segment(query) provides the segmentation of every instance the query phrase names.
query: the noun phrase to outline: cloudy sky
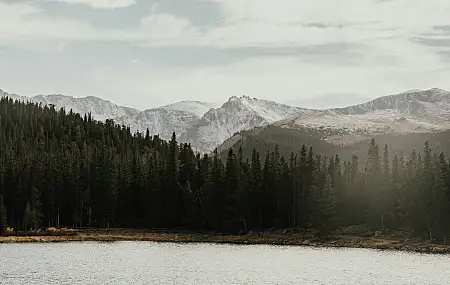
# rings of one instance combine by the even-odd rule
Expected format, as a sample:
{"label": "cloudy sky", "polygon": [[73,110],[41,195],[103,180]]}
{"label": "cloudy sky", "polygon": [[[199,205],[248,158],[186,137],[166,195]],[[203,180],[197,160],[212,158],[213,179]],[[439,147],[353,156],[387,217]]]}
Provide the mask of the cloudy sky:
{"label": "cloudy sky", "polygon": [[331,107],[357,103],[383,95],[396,93],[411,89],[441,88],[450,90],[450,0],[188,0],[0,0],[0,89],[24,95],[59,93],[80,97],[94,95],[120,104],[144,109],[181,100],[199,100],[221,102],[234,95],[244,95],[311,107]]}

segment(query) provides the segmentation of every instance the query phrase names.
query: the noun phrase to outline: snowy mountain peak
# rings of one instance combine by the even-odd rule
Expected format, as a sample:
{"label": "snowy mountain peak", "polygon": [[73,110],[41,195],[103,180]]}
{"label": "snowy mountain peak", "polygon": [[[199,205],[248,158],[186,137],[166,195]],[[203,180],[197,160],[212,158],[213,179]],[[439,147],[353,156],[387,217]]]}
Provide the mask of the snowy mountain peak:
{"label": "snowy mountain peak", "polygon": [[227,102],[230,102],[239,100],[240,99],[236,96],[231,96],[228,100]]}
{"label": "snowy mountain peak", "polygon": [[132,116],[140,112],[139,110],[127,107],[119,106],[110,102],[97,97],[91,96],[80,98],[58,94],[42,95],[42,94],[31,97],[20,96],[20,95],[8,93],[4,91],[0,91],[0,97],[8,97],[15,100],[24,101],[29,101],[35,103],[41,103],[45,105],[54,105],[56,109],[64,108],[67,112],[71,110],[75,113],[79,113],[83,115],[91,112],[92,117],[97,120],[114,119],[125,116]]}
{"label": "snowy mountain peak", "polygon": [[410,90],[405,91],[401,93],[400,94],[412,93],[417,92],[423,91],[419,89],[412,89]]}
{"label": "snowy mountain peak", "polygon": [[210,151],[227,139],[231,137],[236,133],[241,131],[263,126],[285,119],[294,117],[305,110],[303,109],[265,100],[253,98],[245,95],[240,97],[233,96],[219,108],[211,109],[194,125],[181,135],[180,140],[191,143],[196,149],[203,151]]}
{"label": "snowy mountain peak", "polygon": [[[28,101],[45,104],[53,104],[57,109],[64,108],[82,114],[91,113],[96,120],[112,119],[116,122],[130,127],[134,131],[144,132],[148,129],[150,133],[157,134],[166,139],[170,138],[172,132],[176,132],[181,142],[190,142],[195,149],[206,152],[210,151],[235,134],[241,131],[273,124],[288,128],[304,127],[321,131],[325,130],[330,131],[330,135],[336,131],[342,136],[368,136],[379,133],[389,133],[426,132],[450,129],[450,92],[436,88],[426,90],[411,90],[395,95],[384,96],[365,103],[347,107],[324,110],[315,110],[299,108],[262,99],[252,98],[248,95],[232,96],[224,104],[217,104],[198,101],[183,101],[143,111],[117,105],[97,97],[91,96],[80,98],[58,94],[26,97],[8,93],[0,89],[0,95],[23,101]],[[342,137],[338,141],[342,142]]]}
{"label": "snowy mountain peak", "polygon": [[206,102],[198,101],[182,101],[178,102],[160,107],[158,108],[167,109],[165,110],[183,111],[192,113],[199,117],[203,116],[206,112],[213,108],[219,108],[218,104]]}
{"label": "snowy mountain peak", "polygon": [[[252,97],[251,99],[248,95],[244,95],[240,98],[243,100],[252,101]],[[259,99],[253,98],[253,100],[257,100]]]}
{"label": "snowy mountain peak", "polygon": [[377,110],[388,110],[386,109],[396,110],[400,112],[423,113],[424,108],[431,108],[430,104],[444,105],[439,107],[447,108],[450,102],[450,92],[436,88],[426,90],[417,90],[409,91],[394,95],[383,96],[365,103],[343,108],[337,108],[328,110],[341,114],[363,114]]}
{"label": "snowy mountain peak", "polygon": [[[384,96],[365,103],[344,108],[339,108],[317,111],[307,114],[303,114],[292,120],[277,123],[284,127],[291,128],[304,127],[314,129],[326,130],[330,134],[329,141],[335,140],[343,144],[344,137],[348,140],[363,139],[376,134],[431,132],[450,129],[450,92],[440,89],[435,88],[428,90],[414,90],[405,92],[395,95]],[[339,133],[339,135],[330,135],[334,133]]]}
{"label": "snowy mountain peak", "polygon": [[449,93],[448,91],[441,89],[437,88],[434,88],[426,90],[416,89],[408,90],[403,92],[399,94],[390,95],[393,96],[399,95],[403,94],[418,93],[440,93],[442,94]]}
{"label": "snowy mountain peak", "polygon": [[256,98],[251,98],[251,97],[247,95],[243,95],[239,97],[237,96],[231,96],[228,100],[227,102],[239,102],[250,101],[254,101],[261,100]]}

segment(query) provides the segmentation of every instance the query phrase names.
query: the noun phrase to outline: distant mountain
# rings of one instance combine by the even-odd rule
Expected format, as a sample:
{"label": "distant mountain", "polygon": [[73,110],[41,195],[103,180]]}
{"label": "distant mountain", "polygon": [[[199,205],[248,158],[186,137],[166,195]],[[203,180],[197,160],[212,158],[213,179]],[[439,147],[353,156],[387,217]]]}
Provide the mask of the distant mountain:
{"label": "distant mountain", "polygon": [[227,139],[231,137],[237,132],[267,125],[283,119],[294,117],[300,113],[307,113],[312,111],[290,106],[270,101],[252,98],[245,96],[239,97],[233,96],[219,108],[211,109],[195,124],[180,136],[180,140],[191,143],[197,149],[205,152],[210,151]]}
{"label": "distant mountain", "polygon": [[188,112],[194,114],[198,117],[201,117],[211,109],[216,108],[217,108],[221,105],[218,104],[199,101],[181,101],[175,103],[163,106],[158,108],[159,109],[164,109],[170,111],[179,111]]}
{"label": "distant mountain", "polygon": [[[57,108],[62,108],[83,114],[90,112],[96,120],[114,119],[117,123],[129,126],[134,131],[146,132],[147,127],[151,134],[158,134],[166,140],[176,131],[180,142],[192,143],[193,148],[203,152],[209,152],[226,141],[226,145],[231,145],[247,136],[252,136],[252,131],[234,136],[238,133],[247,130],[260,129],[266,126],[272,126],[276,129],[294,130],[303,134],[306,132],[326,143],[337,145],[348,145],[363,141],[373,136],[395,134],[433,133],[450,129],[450,92],[438,88],[428,90],[412,90],[398,94],[381,97],[365,103],[347,107],[321,110],[307,109],[249,97],[244,95],[240,97],[234,96],[222,105],[197,101],[183,101],[153,109],[141,110],[120,106],[96,97],[77,98],[63,95],[40,95],[32,97],[26,97],[14,94],[8,94],[0,89],[0,96],[8,96],[19,100],[36,102],[44,104],[53,104]],[[281,131],[276,133],[281,136]]]}
{"label": "distant mountain", "polygon": [[194,149],[204,152],[210,151],[237,132],[244,130],[267,125],[283,119],[291,118],[302,112],[307,112],[307,110],[273,102],[244,96],[240,97],[233,96],[221,106],[216,104],[198,101],[183,101],[168,105],[142,111],[126,107],[119,106],[107,101],[94,97],[77,98],[61,95],[40,95],[32,97],[21,96],[0,91],[0,96],[8,96],[14,99],[25,101],[30,101],[45,104],[53,104],[57,108],[65,108],[68,112],[71,108],[75,112],[82,114],[91,113],[94,119],[101,120],[112,119],[117,123],[128,126],[133,132],[137,131],[144,132],[148,129],[151,134],[157,134],[165,139],[169,139],[174,131],[178,134],[180,141],[191,143]]}
{"label": "distant mountain", "polygon": [[133,116],[126,116],[116,119],[117,123],[130,126],[133,131],[139,131],[144,132],[148,127],[150,134],[158,134],[165,139],[169,139],[174,131],[178,135],[185,133],[190,128],[199,122],[204,114],[209,110],[217,106],[215,104],[197,101],[183,101],[176,103],[156,108],[148,109],[138,113]]}
{"label": "distant mountain", "polygon": [[26,101],[37,103],[41,103],[45,105],[54,105],[56,109],[64,108],[68,111],[72,109],[73,112],[82,114],[83,115],[91,112],[94,119],[101,121],[108,119],[115,119],[121,117],[128,117],[137,115],[140,111],[132,108],[120,106],[94,96],[79,98],[57,94],[51,95],[39,95],[31,97],[22,96],[15,94],[8,93],[0,89],[0,97],[5,97],[7,96],[15,100]]}
{"label": "distant mountain", "polygon": [[285,128],[306,128],[322,130],[328,130],[329,133],[328,140],[339,144],[344,143],[351,143],[355,140],[365,139],[370,136],[381,134],[398,133],[404,134],[409,133],[422,133],[442,131],[450,129],[450,92],[439,89],[432,89],[423,91],[414,90],[395,95],[381,97],[365,103],[344,108],[338,108],[318,111],[306,114],[301,114],[293,119],[276,122],[275,125]]}
{"label": "distant mountain", "polygon": [[418,117],[419,118],[426,118],[437,119],[442,118],[449,119],[450,115],[450,92],[440,89],[435,88],[428,90],[414,90],[395,95],[384,96],[368,102],[367,103],[341,108],[330,109],[330,110],[343,115],[367,114],[374,111],[383,110],[393,110],[400,114]]}
{"label": "distant mountain", "polygon": [[286,156],[291,152],[299,152],[302,145],[312,146],[320,153],[330,155],[339,153],[349,160],[354,153],[364,157],[367,150],[367,143],[374,136],[381,145],[387,144],[393,153],[400,150],[411,151],[412,149],[421,150],[425,141],[429,141],[435,151],[450,154],[450,92],[439,89],[432,89],[428,90],[414,90],[395,95],[385,96],[362,104],[341,108],[303,112],[294,118],[278,121],[266,127],[241,132],[228,139],[219,147],[219,151],[224,152],[231,147],[242,147],[248,156],[253,148],[263,151],[278,145]]}
{"label": "distant mountain", "polygon": [[85,114],[90,112],[93,118],[100,121],[108,119],[112,119],[117,123],[129,126],[134,131],[138,131],[145,132],[148,127],[151,134],[157,134],[168,140],[174,131],[178,134],[182,134],[195,123],[199,121],[203,115],[210,109],[218,106],[215,104],[197,101],[184,101],[156,108],[143,111],[127,107],[120,106],[93,96],[78,98],[58,94],[56,95],[40,95],[28,97],[6,92],[0,89],[0,97],[9,97],[15,100],[26,101],[48,105],[53,104],[57,109],[64,108],[68,111],[71,110],[76,113]]}

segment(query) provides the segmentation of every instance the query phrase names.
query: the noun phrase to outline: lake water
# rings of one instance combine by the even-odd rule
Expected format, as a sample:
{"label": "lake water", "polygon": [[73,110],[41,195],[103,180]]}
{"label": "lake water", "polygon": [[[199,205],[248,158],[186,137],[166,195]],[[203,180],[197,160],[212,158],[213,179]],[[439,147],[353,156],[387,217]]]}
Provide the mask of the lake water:
{"label": "lake water", "polygon": [[309,285],[320,284],[346,285],[353,284],[363,285],[368,284],[409,284],[440,284],[445,285],[450,284],[450,256],[430,255],[378,251],[358,249],[319,249],[303,247],[228,245],[204,244],[183,244],[140,242],[119,242],[115,243],[73,243],[51,244],[0,244],[0,284],[14,285],[35,284],[41,285],[62,284],[87,285],[91,284],[124,285],[134,284],[156,285],[161,284],[192,285],[215,284],[213,285],[252,284],[262,285],[269,284],[305,284]]}

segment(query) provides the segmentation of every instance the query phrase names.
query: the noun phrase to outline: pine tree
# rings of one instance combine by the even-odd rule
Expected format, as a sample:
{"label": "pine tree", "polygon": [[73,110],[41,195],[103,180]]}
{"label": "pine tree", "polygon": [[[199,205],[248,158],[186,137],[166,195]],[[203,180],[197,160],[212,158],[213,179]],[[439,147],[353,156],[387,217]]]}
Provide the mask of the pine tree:
{"label": "pine tree", "polygon": [[175,132],[174,132],[170,141],[169,142],[169,155],[167,169],[169,179],[177,179],[178,175],[179,165],[178,160],[179,156],[179,152],[177,140]]}
{"label": "pine tree", "polygon": [[401,187],[402,189],[401,178],[400,173],[401,169],[399,156],[396,154],[393,159],[392,164],[391,180],[392,182],[392,209],[394,220],[395,225],[398,227],[400,223],[399,218],[401,214],[401,212],[402,202],[400,198],[401,196]]}
{"label": "pine tree", "polygon": [[211,184],[210,199],[211,208],[210,212],[212,223],[214,228],[218,229],[222,229],[225,218],[225,207],[224,202],[226,198],[224,188],[224,169],[223,164],[221,160],[218,155],[217,148],[214,152],[214,154],[211,171]]}
{"label": "pine tree", "polygon": [[426,226],[430,240],[434,239],[433,238],[433,231],[434,225],[433,208],[435,207],[436,199],[436,194],[435,189],[433,189],[434,182],[433,171],[433,163],[432,152],[430,147],[428,141],[424,144],[424,154],[422,174],[421,181],[421,190],[418,194],[418,203],[423,204],[423,213],[425,217]]}
{"label": "pine tree", "polygon": [[436,157],[435,161],[434,182],[433,188],[434,198],[434,206],[431,214],[433,218],[433,227],[432,229],[433,237],[437,239],[441,239],[446,238],[449,233],[450,235],[450,227],[448,222],[450,206],[449,185],[448,186],[449,178],[449,166],[447,162],[443,153],[441,153],[439,157]]}
{"label": "pine tree", "polygon": [[6,233],[7,225],[7,215],[6,206],[5,206],[3,194],[0,194],[0,236],[4,235]]}
{"label": "pine tree", "polygon": [[36,226],[37,220],[36,213],[35,213],[30,205],[30,203],[27,203],[24,214],[23,223],[23,229],[27,231],[29,230],[36,229],[35,224]]}
{"label": "pine tree", "polygon": [[383,150],[382,175],[380,180],[379,199],[379,204],[378,206],[380,210],[381,214],[381,228],[385,229],[388,223],[389,222],[393,223],[393,219],[389,219],[394,210],[395,198],[393,186],[391,178],[391,169],[389,157],[388,145],[386,144]]}
{"label": "pine tree", "polygon": [[336,225],[336,201],[335,190],[332,184],[332,180],[330,175],[326,172],[322,188],[320,194],[318,202],[318,206],[317,210],[319,211],[318,226],[319,231],[322,236],[326,236],[330,234]]}
{"label": "pine tree", "polygon": [[298,196],[299,180],[298,169],[297,160],[297,156],[294,155],[294,153],[291,153],[289,164],[290,174],[290,178],[289,178],[292,184],[291,189],[292,189],[291,200],[291,211],[290,226],[295,228],[296,226],[297,228],[298,208]]}
{"label": "pine tree", "polygon": [[225,186],[226,200],[225,198],[226,208],[225,216],[226,218],[226,224],[225,228],[227,231],[234,230],[238,221],[238,217],[236,217],[236,208],[237,202],[236,198],[238,189],[238,172],[237,159],[234,153],[232,148],[230,148],[228,154],[226,162],[225,171]]}
{"label": "pine tree", "polygon": [[262,207],[263,195],[262,182],[263,184],[262,171],[260,157],[259,153],[254,148],[252,152],[251,165],[251,196],[255,198],[252,199],[252,221],[257,228],[262,228]]}
{"label": "pine tree", "polygon": [[385,230],[384,217],[384,201],[383,184],[380,180],[382,173],[380,160],[379,153],[379,148],[374,139],[372,139],[369,145],[368,156],[365,172],[367,178],[366,185],[370,185],[370,189],[368,193],[369,200],[371,201],[370,208],[370,214],[369,221],[372,227],[373,228],[377,228],[377,223],[381,229]]}
{"label": "pine tree", "polygon": [[42,204],[40,200],[40,192],[37,188],[33,186],[31,196],[27,205],[24,216],[24,222],[25,228],[34,229],[38,229],[41,223],[43,217],[42,210]]}

